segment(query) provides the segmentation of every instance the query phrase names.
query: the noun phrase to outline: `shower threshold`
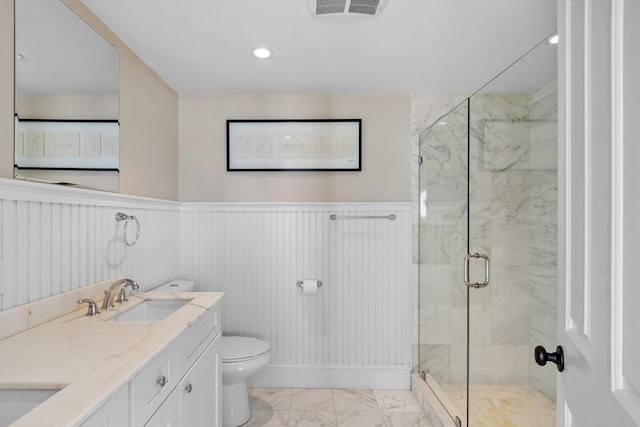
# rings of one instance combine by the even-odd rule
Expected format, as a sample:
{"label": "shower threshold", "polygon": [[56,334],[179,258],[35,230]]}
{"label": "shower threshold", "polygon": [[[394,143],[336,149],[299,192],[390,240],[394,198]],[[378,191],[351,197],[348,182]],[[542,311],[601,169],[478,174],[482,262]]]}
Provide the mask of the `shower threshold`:
{"label": "shower threshold", "polygon": [[[504,427],[508,426],[529,427],[554,427],[556,419],[556,406],[554,402],[529,385],[495,384],[470,385],[470,406],[469,410],[470,422],[468,427]],[[434,426],[451,427],[467,427],[466,418],[467,394],[466,385],[446,384],[438,384],[428,372],[421,372],[412,376],[412,387],[417,394],[418,400],[427,414],[437,415],[437,422],[430,418]],[[415,382],[421,382],[423,386]]]}

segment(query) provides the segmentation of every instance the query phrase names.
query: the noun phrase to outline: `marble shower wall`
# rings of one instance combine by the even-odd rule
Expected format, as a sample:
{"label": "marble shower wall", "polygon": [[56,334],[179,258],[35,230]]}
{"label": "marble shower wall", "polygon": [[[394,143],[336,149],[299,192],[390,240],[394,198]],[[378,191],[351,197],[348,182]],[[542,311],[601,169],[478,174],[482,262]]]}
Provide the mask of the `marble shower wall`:
{"label": "marble shower wall", "polygon": [[[490,287],[471,291],[470,331],[471,355],[470,364],[471,382],[478,384],[531,384],[554,399],[556,377],[532,363],[533,348],[539,344],[552,347],[555,342],[555,314],[557,209],[556,158],[557,141],[555,81],[528,94],[482,94],[471,99],[471,217],[469,225],[466,217],[467,181],[467,106],[464,102],[421,136],[415,127],[420,142],[419,151],[424,163],[415,181],[420,185],[415,189],[416,199],[416,246],[414,250],[419,269],[416,299],[421,307],[417,310],[417,367],[428,371],[441,383],[464,383],[466,379],[467,292],[463,282],[463,259],[467,249],[467,225],[471,231],[470,252],[487,253],[490,257],[492,274]],[[472,281],[481,281],[482,266],[472,262]],[[414,108],[414,125],[427,122],[432,118],[415,117],[426,110]]]}
{"label": "marble shower wall", "polygon": [[[557,320],[557,244],[558,226],[557,140],[558,136],[557,119],[557,82],[555,80],[529,94],[529,136],[530,140],[529,151],[531,173],[529,191],[530,202],[529,207],[532,220],[530,231],[530,267],[529,282],[530,288],[529,301],[530,305],[529,348],[533,350],[538,344],[553,349],[557,346],[556,330]],[[552,369],[541,369],[530,356],[530,384],[554,401],[556,394],[556,372]]]}

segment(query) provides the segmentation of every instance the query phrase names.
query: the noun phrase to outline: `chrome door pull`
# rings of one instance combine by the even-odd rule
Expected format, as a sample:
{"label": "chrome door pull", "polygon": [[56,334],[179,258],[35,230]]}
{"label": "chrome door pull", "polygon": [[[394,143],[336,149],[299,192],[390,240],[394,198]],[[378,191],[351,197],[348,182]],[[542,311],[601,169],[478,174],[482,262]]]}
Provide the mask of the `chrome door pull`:
{"label": "chrome door pull", "polygon": [[[479,288],[486,287],[489,283],[490,268],[489,267],[489,258],[487,255],[476,253],[472,254],[468,254],[465,256],[464,267],[464,280],[467,287]],[[484,259],[485,263],[485,279],[483,283],[470,283],[469,278],[469,262],[471,258],[480,258]]]}

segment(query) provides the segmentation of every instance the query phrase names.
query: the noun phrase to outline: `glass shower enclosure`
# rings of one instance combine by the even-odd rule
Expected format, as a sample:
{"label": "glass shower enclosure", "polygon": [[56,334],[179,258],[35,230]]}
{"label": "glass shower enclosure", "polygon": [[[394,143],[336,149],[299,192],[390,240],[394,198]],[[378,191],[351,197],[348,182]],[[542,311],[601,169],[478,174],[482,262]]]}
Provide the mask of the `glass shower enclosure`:
{"label": "glass shower enclosure", "polygon": [[470,426],[555,426],[555,370],[542,368],[534,364],[533,349],[538,345],[555,347],[556,309],[557,211],[557,147],[556,48],[544,41],[490,82],[420,134],[419,205],[419,320],[418,369],[456,424]]}

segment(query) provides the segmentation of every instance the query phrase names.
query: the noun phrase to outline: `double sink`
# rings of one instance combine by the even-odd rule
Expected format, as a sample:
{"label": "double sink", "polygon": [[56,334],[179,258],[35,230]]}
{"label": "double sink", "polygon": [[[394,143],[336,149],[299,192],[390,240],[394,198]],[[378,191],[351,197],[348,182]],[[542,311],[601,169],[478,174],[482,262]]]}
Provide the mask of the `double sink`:
{"label": "double sink", "polygon": [[[0,427],[6,427],[60,391],[61,389],[10,389],[0,389]],[[110,322],[114,321],[123,322],[155,322],[163,320],[190,302],[190,299],[160,299],[156,300],[145,300],[141,303],[119,312],[115,315],[104,319],[104,321]]]}

